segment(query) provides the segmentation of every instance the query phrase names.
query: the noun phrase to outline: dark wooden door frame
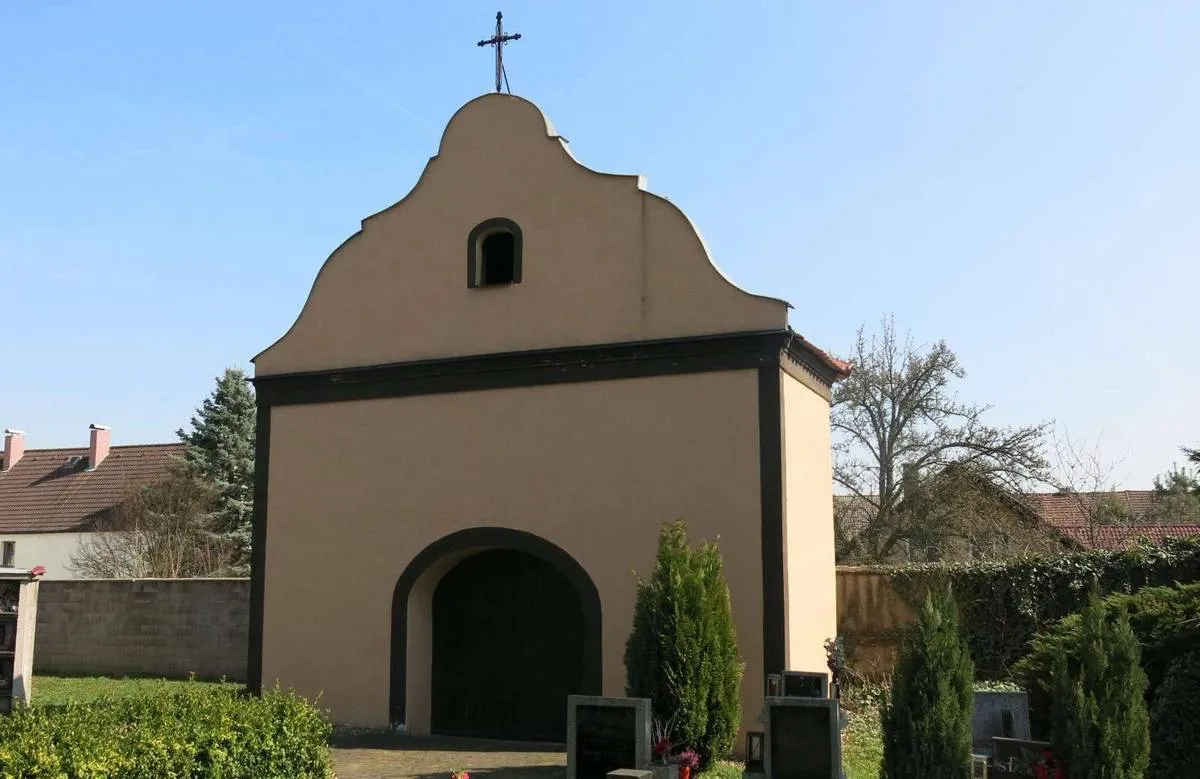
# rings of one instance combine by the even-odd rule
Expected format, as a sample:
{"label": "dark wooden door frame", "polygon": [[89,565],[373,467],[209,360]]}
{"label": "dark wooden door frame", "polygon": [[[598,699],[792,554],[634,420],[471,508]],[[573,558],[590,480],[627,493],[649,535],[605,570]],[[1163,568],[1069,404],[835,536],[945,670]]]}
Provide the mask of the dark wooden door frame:
{"label": "dark wooden door frame", "polygon": [[599,593],[589,575],[570,554],[548,541],[529,532],[499,527],[479,527],[462,530],[443,537],[429,545],[412,560],[399,577],[393,594],[391,635],[390,722],[394,724],[406,722],[407,644],[408,601],[413,588],[422,575],[433,565],[451,555],[472,550],[507,549],[523,552],[549,563],[572,584],[579,596],[583,620],[583,695],[598,695],[602,694],[602,611]]}

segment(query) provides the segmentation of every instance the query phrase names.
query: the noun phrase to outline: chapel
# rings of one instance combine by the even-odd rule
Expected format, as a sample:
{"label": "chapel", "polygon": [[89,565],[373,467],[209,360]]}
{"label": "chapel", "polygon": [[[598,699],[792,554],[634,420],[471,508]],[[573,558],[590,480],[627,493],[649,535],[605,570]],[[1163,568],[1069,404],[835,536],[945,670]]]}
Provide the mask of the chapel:
{"label": "chapel", "polygon": [[754,729],[769,673],[826,670],[825,641],[836,635],[830,427],[830,387],[850,370],[789,327],[787,302],[741,290],[716,269],[698,232],[678,207],[647,190],[641,177],[594,171],[579,162],[536,104],[499,91],[470,100],[451,117],[434,155],[407,196],[363,223],[324,263],[291,329],[253,360],[258,406],[249,678],[252,689],[280,684],[319,699],[338,723],[380,727],[402,724],[406,732],[563,742],[567,694],[625,695],[623,652],[632,624],[637,575],[650,575],[662,523],[682,518],[693,540],[719,538],[743,662],[743,729]]}

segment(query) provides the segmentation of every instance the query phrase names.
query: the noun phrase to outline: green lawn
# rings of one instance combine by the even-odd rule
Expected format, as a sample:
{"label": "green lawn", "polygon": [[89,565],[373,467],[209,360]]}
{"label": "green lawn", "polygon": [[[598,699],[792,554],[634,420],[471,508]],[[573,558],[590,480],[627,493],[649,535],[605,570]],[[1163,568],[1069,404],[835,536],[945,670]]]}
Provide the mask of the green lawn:
{"label": "green lawn", "polygon": [[[69,702],[86,702],[105,697],[121,697],[145,694],[190,684],[185,680],[172,680],[149,678],[60,677],[36,675],[33,680],[31,704],[46,706],[63,705]],[[224,682],[196,682],[205,685],[224,685],[240,687],[240,684]]]}

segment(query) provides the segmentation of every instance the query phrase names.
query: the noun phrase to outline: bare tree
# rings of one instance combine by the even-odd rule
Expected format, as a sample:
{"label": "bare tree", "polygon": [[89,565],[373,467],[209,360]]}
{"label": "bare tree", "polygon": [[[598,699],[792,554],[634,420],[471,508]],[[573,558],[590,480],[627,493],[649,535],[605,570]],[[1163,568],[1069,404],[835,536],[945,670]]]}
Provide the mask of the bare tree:
{"label": "bare tree", "polygon": [[1146,514],[1135,512],[1127,503],[1120,501],[1115,473],[1122,460],[1108,460],[1101,454],[1099,443],[1090,445],[1064,434],[1054,436],[1054,471],[1047,483],[1063,495],[1068,496],[1073,516],[1068,521],[1080,527],[1090,548],[1095,548],[1099,545],[1101,529],[1105,527],[1117,527],[1127,530],[1148,520]]}
{"label": "bare tree", "polygon": [[163,481],[130,491],[111,513],[97,522],[72,557],[71,567],[80,575],[90,578],[186,578],[224,575],[231,563],[234,551],[229,543],[214,532],[213,512],[217,496],[216,488],[180,472],[175,472]]}
{"label": "bare tree", "polygon": [[903,555],[908,548],[978,531],[981,523],[971,522],[963,528],[949,512],[930,509],[946,503],[943,484],[941,502],[915,500],[923,489],[931,496],[937,476],[953,463],[1000,490],[1018,494],[1028,483],[1046,478],[1047,463],[1042,453],[1049,423],[1025,427],[995,427],[983,421],[988,407],[960,403],[950,386],[966,374],[948,345],[942,340],[927,348],[916,346],[909,335],[901,341],[890,318],[883,321],[881,332],[868,338],[860,328],[851,360],[855,369],[849,378],[835,387],[831,420],[835,438],[835,484],[853,501],[860,526],[856,533],[840,532],[842,559],[869,562],[887,561]]}

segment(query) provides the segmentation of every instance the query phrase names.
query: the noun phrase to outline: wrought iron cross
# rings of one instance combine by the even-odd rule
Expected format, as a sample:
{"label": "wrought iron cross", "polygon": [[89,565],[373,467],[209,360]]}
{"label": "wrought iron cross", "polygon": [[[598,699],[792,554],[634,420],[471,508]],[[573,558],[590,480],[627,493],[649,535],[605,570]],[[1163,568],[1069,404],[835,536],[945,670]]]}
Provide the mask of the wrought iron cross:
{"label": "wrought iron cross", "polygon": [[521,39],[521,33],[507,35],[503,33],[502,18],[502,13],[498,11],[496,15],[496,22],[495,35],[490,39],[479,41],[477,45],[481,47],[490,45],[495,46],[495,92],[501,92],[502,81],[507,88],[507,79],[503,64],[503,47],[507,42]]}

